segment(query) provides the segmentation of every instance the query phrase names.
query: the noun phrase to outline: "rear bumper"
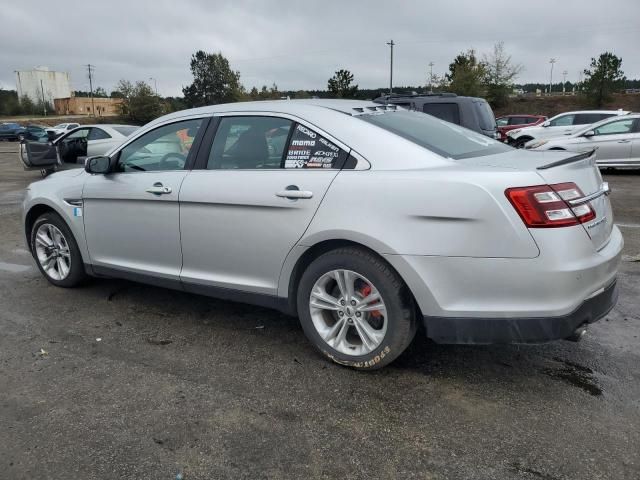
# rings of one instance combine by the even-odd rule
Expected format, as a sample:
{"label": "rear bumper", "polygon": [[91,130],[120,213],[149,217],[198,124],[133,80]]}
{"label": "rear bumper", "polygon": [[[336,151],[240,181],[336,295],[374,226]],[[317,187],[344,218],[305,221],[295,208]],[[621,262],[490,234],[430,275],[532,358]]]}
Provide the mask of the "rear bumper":
{"label": "rear bumper", "polygon": [[551,317],[511,318],[425,317],[424,322],[426,328],[427,336],[438,343],[455,344],[493,344],[516,343],[537,343],[566,338],[570,336],[581,326],[595,322],[607,315],[616,304],[618,296],[617,284],[615,280],[611,284],[595,295],[583,302],[579,307],[569,314]]}

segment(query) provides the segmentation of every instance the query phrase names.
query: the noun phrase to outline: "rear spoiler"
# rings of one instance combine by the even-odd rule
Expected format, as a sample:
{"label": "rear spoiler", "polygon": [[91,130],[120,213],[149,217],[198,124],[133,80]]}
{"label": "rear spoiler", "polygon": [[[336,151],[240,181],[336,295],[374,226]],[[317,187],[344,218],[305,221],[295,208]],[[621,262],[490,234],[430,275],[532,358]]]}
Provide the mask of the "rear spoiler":
{"label": "rear spoiler", "polygon": [[597,148],[592,149],[592,150],[573,156],[557,161],[544,165],[537,167],[537,170],[544,170],[580,161],[591,157],[596,152]]}

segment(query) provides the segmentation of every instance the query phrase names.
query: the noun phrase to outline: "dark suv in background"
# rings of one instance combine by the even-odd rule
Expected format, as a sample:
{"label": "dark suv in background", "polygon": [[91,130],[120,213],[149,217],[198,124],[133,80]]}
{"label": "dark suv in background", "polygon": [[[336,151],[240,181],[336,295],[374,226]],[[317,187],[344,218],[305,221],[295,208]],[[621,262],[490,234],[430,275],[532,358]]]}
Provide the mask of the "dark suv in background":
{"label": "dark suv in background", "polygon": [[375,99],[375,103],[392,104],[429,114],[441,119],[467,128],[495,139],[499,138],[499,133],[497,132],[495,116],[487,101],[481,98],[461,96],[451,93],[439,93],[435,94],[384,95]]}

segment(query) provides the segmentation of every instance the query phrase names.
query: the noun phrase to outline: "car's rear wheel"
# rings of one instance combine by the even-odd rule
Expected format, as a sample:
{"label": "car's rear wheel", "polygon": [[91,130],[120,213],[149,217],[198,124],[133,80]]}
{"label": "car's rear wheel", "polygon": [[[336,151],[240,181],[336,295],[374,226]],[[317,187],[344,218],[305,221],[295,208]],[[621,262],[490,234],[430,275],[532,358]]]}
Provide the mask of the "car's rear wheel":
{"label": "car's rear wheel", "polygon": [[50,283],[62,287],[75,287],[87,278],[78,246],[68,226],[58,214],[49,212],[40,216],[33,225],[31,233],[31,250],[40,271]]}
{"label": "car's rear wheel", "polygon": [[363,249],[349,247],[331,251],[322,255],[312,262],[303,274],[299,285],[297,298],[298,312],[304,331],[313,344],[327,357],[337,363],[361,369],[377,369],[390,363],[404,351],[415,335],[416,327],[413,303],[406,287],[395,271],[379,257]]}

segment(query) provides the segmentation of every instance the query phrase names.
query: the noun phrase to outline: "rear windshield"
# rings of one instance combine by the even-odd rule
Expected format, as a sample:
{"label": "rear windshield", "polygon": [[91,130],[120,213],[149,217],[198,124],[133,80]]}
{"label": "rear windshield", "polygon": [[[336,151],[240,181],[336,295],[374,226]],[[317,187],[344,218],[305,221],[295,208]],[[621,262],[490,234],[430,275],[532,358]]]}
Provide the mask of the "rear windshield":
{"label": "rear windshield", "polygon": [[495,130],[496,126],[496,123],[494,115],[488,103],[484,101],[475,101],[474,104],[480,127],[482,130],[489,131]]}
{"label": "rear windshield", "polygon": [[125,136],[129,136],[130,135],[138,129],[138,127],[130,126],[117,126],[112,128],[114,129],[114,130],[121,134]]}
{"label": "rear windshield", "polygon": [[420,112],[410,111],[398,111],[379,114],[371,114],[361,115],[357,117],[368,123],[372,124],[398,135],[444,157],[458,159],[476,157],[511,151],[512,147],[470,130],[451,123],[440,120],[430,115],[426,115]]}

